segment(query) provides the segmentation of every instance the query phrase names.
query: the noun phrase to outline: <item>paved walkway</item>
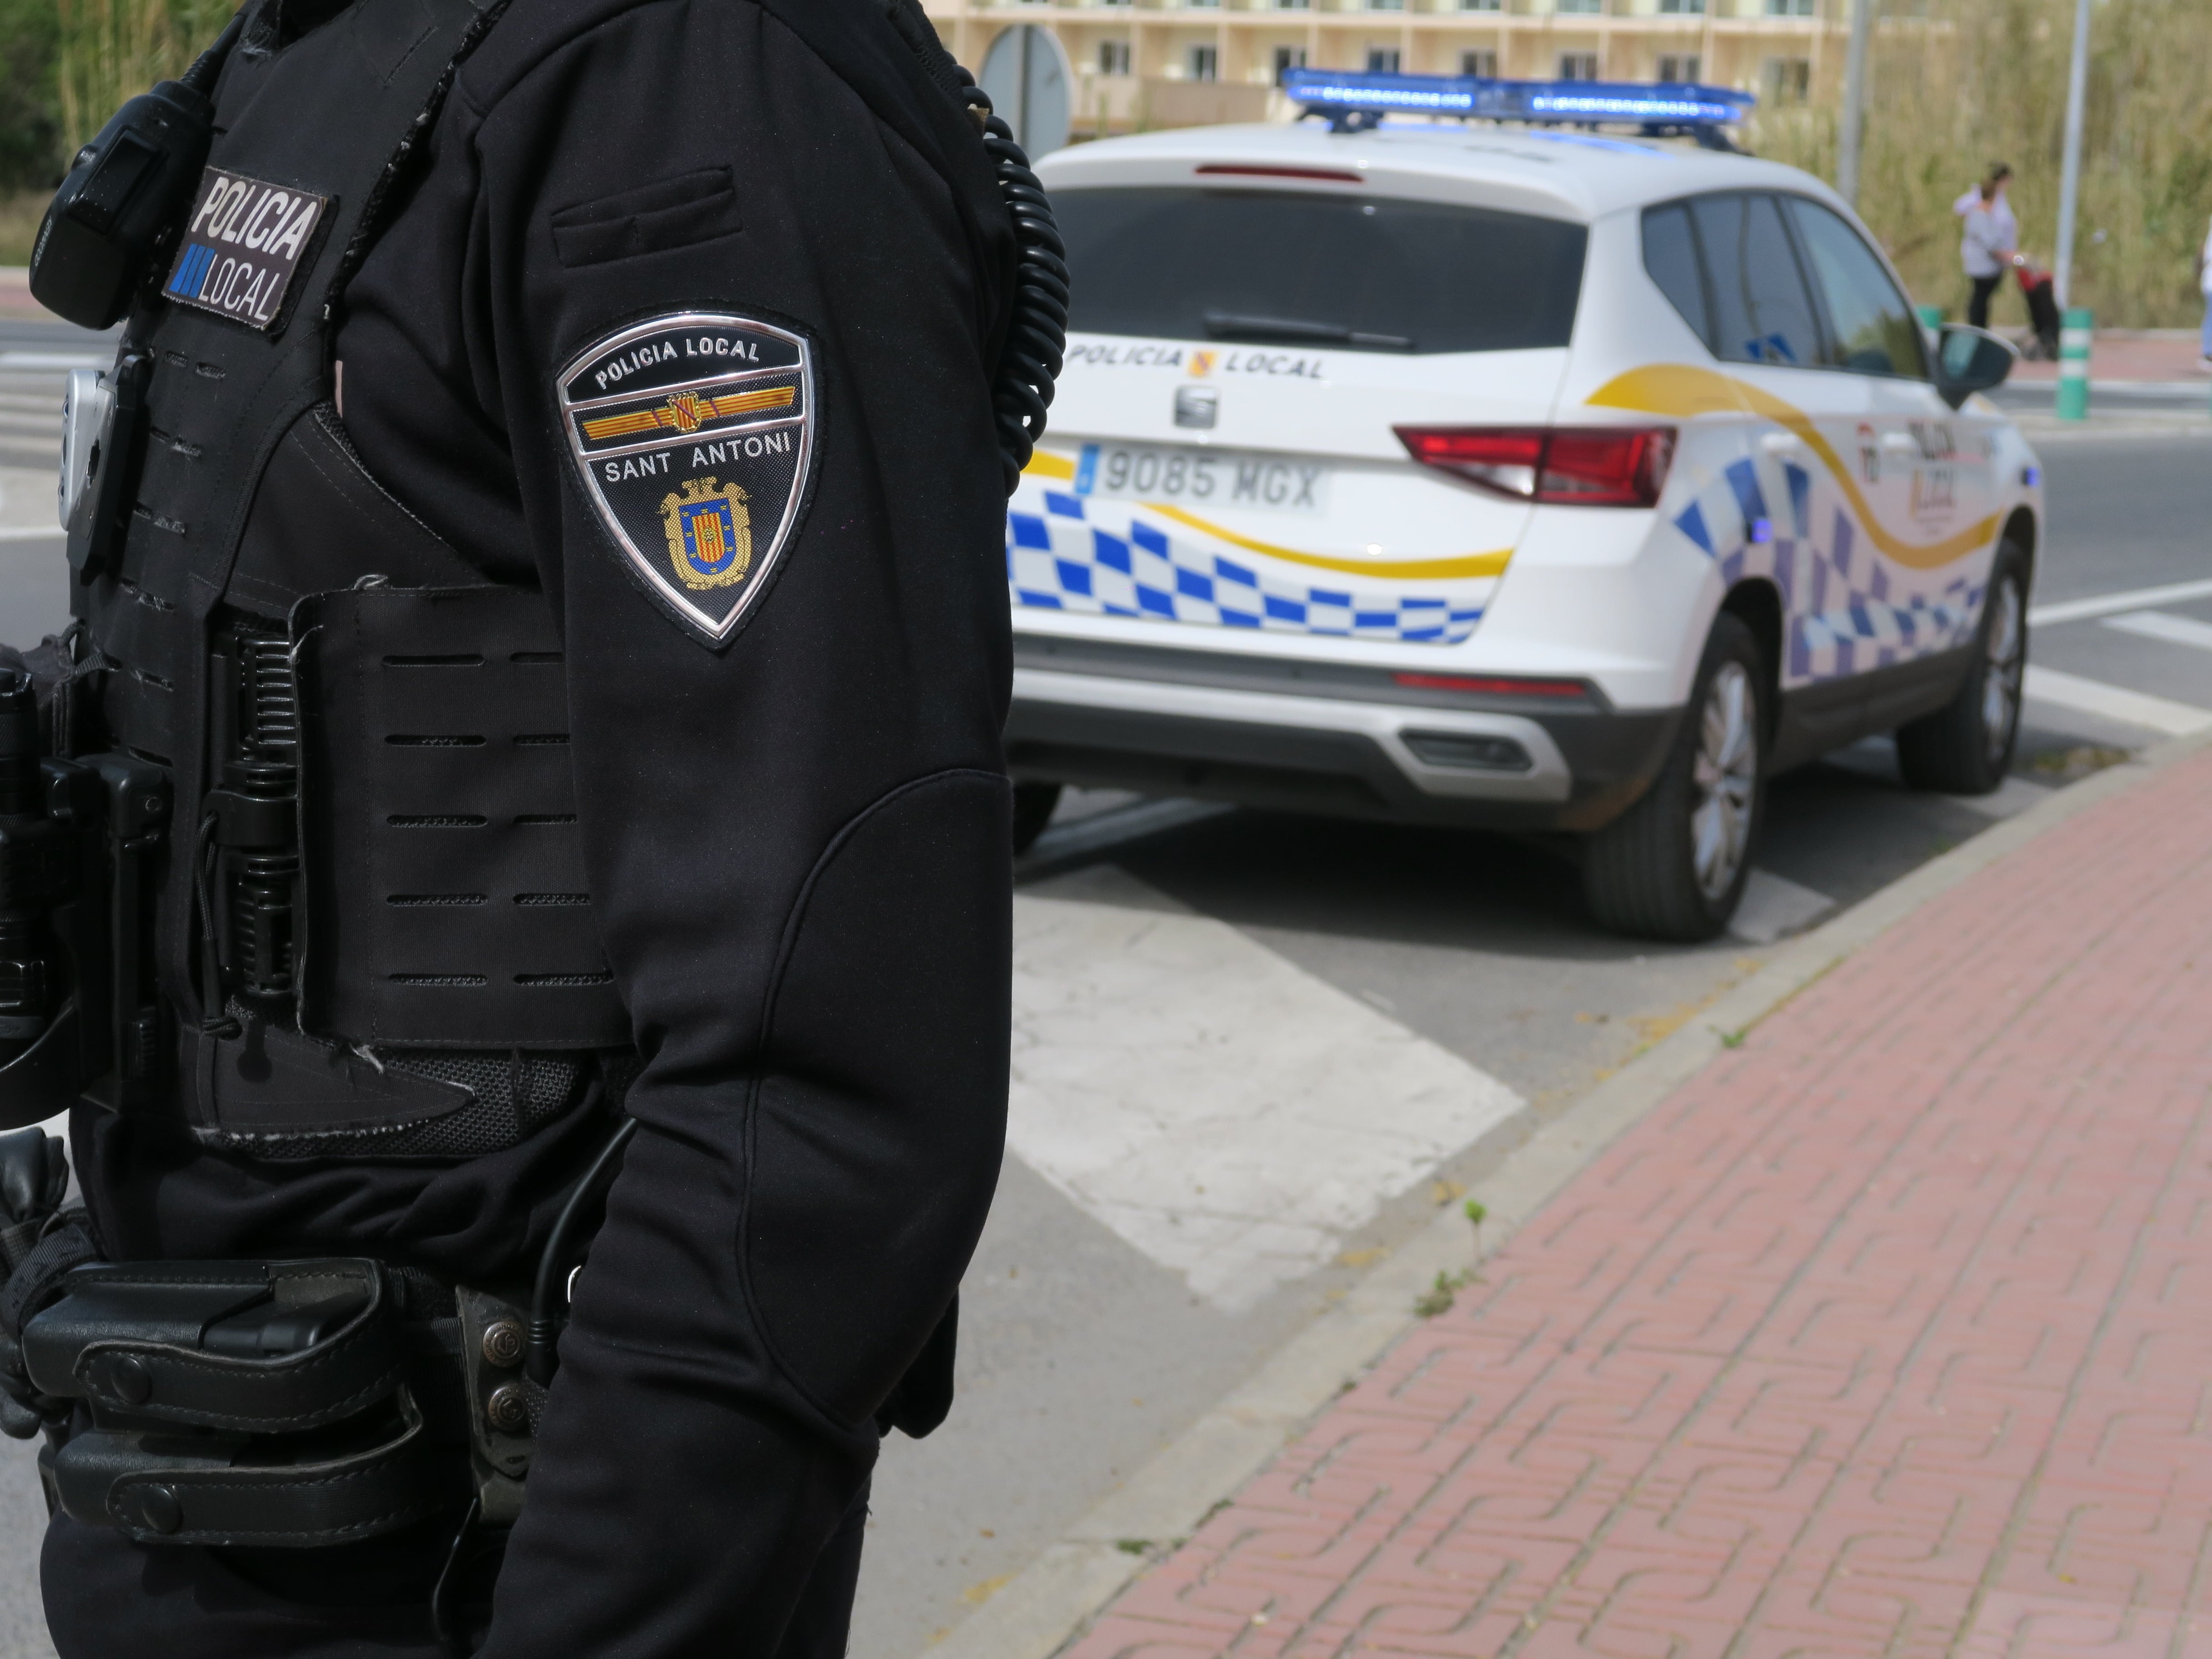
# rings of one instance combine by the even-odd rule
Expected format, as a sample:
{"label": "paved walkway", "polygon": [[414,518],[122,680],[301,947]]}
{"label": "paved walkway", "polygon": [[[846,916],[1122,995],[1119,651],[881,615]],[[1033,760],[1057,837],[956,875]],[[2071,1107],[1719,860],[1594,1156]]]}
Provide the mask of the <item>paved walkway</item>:
{"label": "paved walkway", "polygon": [[[2091,381],[2176,383],[2202,378],[2197,368],[2200,339],[2197,331],[2101,331],[2093,336],[2090,369]],[[2050,380],[2057,378],[2058,364],[2050,362],[2015,363],[2011,378],[2015,380]]]}
{"label": "paved walkway", "polygon": [[1805,990],[1613,1146],[1495,1258],[1451,1310],[1421,1325],[1181,1549],[1146,1572],[1068,1652],[1076,1659],[1354,1655],[1754,1659],[1790,1656],[2212,1656],[2212,1613],[2203,1614],[2212,1556],[2212,750],[2064,823],[1929,905]]}

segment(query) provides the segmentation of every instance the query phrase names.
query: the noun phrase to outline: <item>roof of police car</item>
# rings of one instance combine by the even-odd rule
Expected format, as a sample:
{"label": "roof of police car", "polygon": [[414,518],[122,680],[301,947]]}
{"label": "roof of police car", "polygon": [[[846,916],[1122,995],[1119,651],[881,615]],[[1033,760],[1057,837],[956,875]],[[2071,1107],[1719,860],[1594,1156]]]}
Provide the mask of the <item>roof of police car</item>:
{"label": "roof of police car", "polygon": [[1190,182],[1213,187],[1279,185],[1327,189],[1328,181],[1281,174],[1198,172],[1198,168],[1235,165],[1356,171],[1377,190],[1403,189],[1425,197],[1449,196],[1455,183],[1478,185],[1469,198],[1557,216],[1589,220],[1613,211],[1699,191],[1747,187],[1784,188],[1833,199],[1826,186],[1798,169],[1745,155],[1700,149],[1685,141],[1657,141],[1576,131],[1447,121],[1390,120],[1368,131],[1337,134],[1316,119],[1294,123],[1188,128],[1082,143],[1054,152],[1039,165],[1050,189]]}

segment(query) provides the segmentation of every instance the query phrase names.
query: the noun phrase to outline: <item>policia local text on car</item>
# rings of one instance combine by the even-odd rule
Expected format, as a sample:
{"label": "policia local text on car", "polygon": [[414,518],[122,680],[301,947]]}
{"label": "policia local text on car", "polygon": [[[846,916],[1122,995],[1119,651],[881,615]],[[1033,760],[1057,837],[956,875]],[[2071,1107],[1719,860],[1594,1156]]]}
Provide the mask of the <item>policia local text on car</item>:
{"label": "policia local text on car", "polygon": [[61,1149],[27,1128],[0,1144],[0,1419],[46,1438],[47,1613],[62,1656],[337,1651],[807,1655],[841,1652],[878,1434],[933,1428],[949,1405],[956,1288],[995,1184],[1005,1115],[1010,919],[1002,501],[1043,426],[1067,300],[1049,208],[1010,135],[908,0],[254,0],[189,75],[131,101],[78,158],[40,232],[33,292],[76,322],[126,325],[113,370],[72,386],[64,490],[75,625],[0,672],[0,1127],[68,1109],[84,1209],[60,1213]]}

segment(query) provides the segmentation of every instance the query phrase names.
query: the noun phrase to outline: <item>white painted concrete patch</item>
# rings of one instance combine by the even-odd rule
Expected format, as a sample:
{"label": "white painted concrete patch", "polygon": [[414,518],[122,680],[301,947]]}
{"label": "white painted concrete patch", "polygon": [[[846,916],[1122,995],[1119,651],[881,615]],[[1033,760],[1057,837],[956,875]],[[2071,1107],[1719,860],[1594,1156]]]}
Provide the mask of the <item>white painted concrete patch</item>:
{"label": "white painted concrete patch", "polygon": [[1279,957],[1225,923],[1194,915],[1118,869],[1107,866],[1028,889],[1016,897],[1011,1141],[1015,1152],[1069,1198],[1148,1257],[1184,1274],[1194,1291],[1232,1315],[1330,1259],[1346,1236],[1447,1158],[1522,1109],[1523,1100],[1505,1085]]}
{"label": "white painted concrete patch", "polygon": [[1834,899],[1771,872],[1754,866],[1747,878],[1743,895],[1728,930],[1732,936],[1753,944],[1770,945],[1804,927],[1833,906]]}

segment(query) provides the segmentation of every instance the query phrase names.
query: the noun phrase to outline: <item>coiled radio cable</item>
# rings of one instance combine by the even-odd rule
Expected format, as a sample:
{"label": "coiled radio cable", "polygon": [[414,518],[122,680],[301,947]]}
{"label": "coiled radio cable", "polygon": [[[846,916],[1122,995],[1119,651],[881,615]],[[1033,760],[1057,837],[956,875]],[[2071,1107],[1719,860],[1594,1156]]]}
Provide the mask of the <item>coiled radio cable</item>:
{"label": "coiled radio cable", "polygon": [[990,96],[963,71],[963,95],[982,130],[984,147],[993,161],[997,185],[1013,219],[1020,251],[1012,316],[994,383],[994,409],[1007,495],[1012,495],[1045,428],[1048,410],[1064,360],[1070,289],[1066,253],[1048,196],[1008,125],[994,112]]}

